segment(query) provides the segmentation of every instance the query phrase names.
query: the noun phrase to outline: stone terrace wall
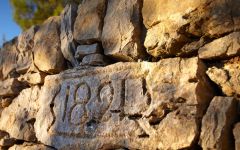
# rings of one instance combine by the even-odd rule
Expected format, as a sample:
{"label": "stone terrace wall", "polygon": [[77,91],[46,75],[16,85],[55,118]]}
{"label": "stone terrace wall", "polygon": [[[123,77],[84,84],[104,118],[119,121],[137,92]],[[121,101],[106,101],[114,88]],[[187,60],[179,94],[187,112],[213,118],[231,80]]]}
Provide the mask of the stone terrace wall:
{"label": "stone terrace wall", "polygon": [[0,149],[20,150],[71,149],[96,150],[117,149],[140,149],[144,150],[193,149],[240,150],[240,119],[239,115],[240,75],[240,0],[186,0],[182,1],[170,0],[84,0],[79,6],[72,4],[67,5],[60,16],[55,16],[48,19],[42,24],[34,26],[9,42],[5,43],[0,51]]}

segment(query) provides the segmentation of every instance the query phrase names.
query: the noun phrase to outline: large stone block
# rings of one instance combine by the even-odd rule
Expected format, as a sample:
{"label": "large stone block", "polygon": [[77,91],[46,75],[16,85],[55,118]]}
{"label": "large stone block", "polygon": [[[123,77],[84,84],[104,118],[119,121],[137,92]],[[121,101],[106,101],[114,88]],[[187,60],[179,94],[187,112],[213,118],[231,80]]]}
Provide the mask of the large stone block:
{"label": "large stone block", "polygon": [[0,119],[0,130],[9,133],[10,137],[27,141],[35,141],[37,140],[35,134],[34,127],[33,125],[36,119],[36,114],[39,108],[39,104],[38,99],[40,89],[38,86],[23,90],[19,95],[19,96],[15,98],[11,104],[3,110]]}
{"label": "large stone block", "polygon": [[3,80],[9,77],[15,77],[16,71],[17,57],[18,53],[17,46],[17,38],[15,38],[10,41],[3,44],[3,47],[0,52],[0,71],[1,71],[0,75],[0,79]]}
{"label": "large stone block", "polygon": [[35,35],[34,41],[35,45],[33,49],[34,55],[34,62],[38,69],[44,72],[51,73],[57,73],[65,69],[65,60],[61,51],[60,44],[60,17],[52,17],[48,19],[40,26],[40,27],[38,31]]}
{"label": "large stone block", "polygon": [[199,49],[198,54],[199,52],[199,57],[202,59],[218,59],[231,57],[236,56],[240,54],[240,32],[234,32],[230,34],[221,38],[215,40],[208,44],[207,44]]}
{"label": "large stone block", "polygon": [[205,150],[209,149],[224,150],[229,150],[234,149],[234,143],[232,133],[232,129],[234,124],[237,120],[237,118],[238,112],[237,114],[238,106],[238,101],[232,97],[214,97],[214,98],[211,102],[206,113],[203,118],[202,123],[201,134],[199,144],[201,144],[202,148]]}
{"label": "large stone block", "polygon": [[220,63],[221,65],[210,67],[207,72],[207,74],[211,80],[217,84],[223,93],[224,94],[228,96],[240,95],[240,89],[239,87],[240,83],[239,77],[240,75],[239,67],[240,67],[239,61],[240,63],[240,59],[238,56],[227,61],[224,62],[226,63]]}
{"label": "large stone block", "polygon": [[102,37],[102,43],[104,50],[105,55],[107,55],[122,61],[136,61],[139,59],[143,58],[145,51],[141,43],[141,0],[108,0],[108,6],[104,22],[103,32]]}
{"label": "large stone block", "polygon": [[176,56],[184,54],[192,55],[192,53],[197,54],[197,49],[189,47],[188,52],[186,52],[186,46],[190,44],[191,45],[196,42],[200,41],[203,37],[212,38],[216,38],[221,37],[240,28],[240,17],[239,7],[240,5],[239,0],[231,0],[227,1],[221,0],[213,0],[215,1],[207,0],[186,0],[182,1],[170,0],[143,0],[143,7],[142,11],[144,23],[148,30],[144,45],[147,49],[148,53],[155,57],[163,57]]}
{"label": "large stone block", "polygon": [[42,143],[60,149],[113,149],[117,148],[140,149],[181,149],[191,147],[193,143],[196,143],[197,136],[199,135],[200,120],[208,104],[213,96],[205,74],[206,69],[202,62],[197,58],[183,59],[176,58],[162,60],[157,63],[150,63],[146,62],[138,63],[119,63],[105,67],[98,67],[86,69],[80,69],[68,70],[58,75],[51,76],[47,76],[39,98],[40,108],[37,114],[34,126],[38,140]]}
{"label": "large stone block", "polygon": [[78,15],[75,22],[74,27],[74,39],[81,44],[92,44],[98,41],[101,41],[101,37],[103,24],[103,18],[104,18],[107,1],[105,0],[84,0],[79,6],[78,11]]}
{"label": "large stone block", "polygon": [[60,36],[61,42],[61,50],[65,59],[67,59],[73,66],[77,66],[78,64],[77,60],[74,58],[74,54],[76,50],[76,49],[73,38],[73,32],[74,24],[77,14],[77,10],[78,6],[75,4],[68,4],[64,9],[61,15],[61,32]]}

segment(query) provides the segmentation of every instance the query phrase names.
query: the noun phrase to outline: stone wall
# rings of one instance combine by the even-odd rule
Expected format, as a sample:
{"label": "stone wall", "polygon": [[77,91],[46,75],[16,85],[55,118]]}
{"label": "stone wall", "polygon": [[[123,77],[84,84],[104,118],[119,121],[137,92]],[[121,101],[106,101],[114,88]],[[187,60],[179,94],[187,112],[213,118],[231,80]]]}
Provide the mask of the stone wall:
{"label": "stone wall", "polygon": [[55,16],[48,19],[42,24],[34,26],[9,42],[5,43],[0,51],[0,149],[20,150],[71,149],[95,150],[118,149],[164,150],[173,149],[193,149],[240,150],[240,121],[239,112],[240,82],[240,0],[186,0],[182,1],[170,0],[84,0],[79,6],[72,4],[67,5],[60,16]]}

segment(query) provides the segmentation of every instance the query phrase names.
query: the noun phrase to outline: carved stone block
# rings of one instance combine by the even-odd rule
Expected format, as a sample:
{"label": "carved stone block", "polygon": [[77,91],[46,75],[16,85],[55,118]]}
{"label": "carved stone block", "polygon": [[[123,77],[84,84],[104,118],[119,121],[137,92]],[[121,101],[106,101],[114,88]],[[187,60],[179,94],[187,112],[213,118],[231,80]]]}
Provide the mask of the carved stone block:
{"label": "carved stone block", "polygon": [[[45,144],[61,149],[65,149],[69,148],[74,149],[111,149],[118,148],[141,149],[169,149],[167,148],[179,149],[189,147],[194,143],[196,138],[199,134],[197,130],[200,124],[199,119],[202,115],[201,110],[204,110],[212,97],[212,93],[205,74],[206,69],[198,58],[182,59],[178,58],[161,60],[159,63],[149,63],[145,62],[139,63],[119,63],[105,67],[96,67],[87,69],[73,70],[68,70],[61,74],[52,76],[47,76],[39,99],[41,108],[39,109],[34,126],[38,140]],[[182,123],[187,122],[180,131],[178,124],[172,124],[171,120]],[[185,132],[181,137],[181,141],[177,138],[172,138],[173,132],[176,137],[180,133]],[[170,130],[164,130],[168,125]],[[189,115],[185,108],[191,112]],[[167,144],[172,143],[172,148]],[[160,136],[163,131],[165,135]],[[168,113],[172,114],[166,117]],[[169,142],[162,142],[167,140]]]}

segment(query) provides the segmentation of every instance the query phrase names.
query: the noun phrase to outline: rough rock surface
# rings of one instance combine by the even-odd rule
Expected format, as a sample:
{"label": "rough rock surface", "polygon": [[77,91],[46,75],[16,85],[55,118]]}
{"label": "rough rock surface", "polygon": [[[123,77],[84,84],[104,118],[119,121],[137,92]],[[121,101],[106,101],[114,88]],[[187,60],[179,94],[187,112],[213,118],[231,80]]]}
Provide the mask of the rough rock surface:
{"label": "rough rock surface", "polygon": [[234,128],[233,132],[235,141],[235,148],[236,150],[240,150],[240,123],[237,123]]}
{"label": "rough rock surface", "polygon": [[65,8],[61,15],[61,32],[60,36],[61,42],[61,50],[65,59],[67,59],[72,65],[76,67],[78,65],[78,61],[74,58],[74,52],[76,51],[75,44],[73,38],[73,30],[75,19],[76,19],[78,6],[77,5],[73,3],[74,4],[68,4]]}
{"label": "rough rock surface", "polygon": [[237,117],[238,101],[232,97],[214,97],[214,98],[211,102],[206,113],[203,118],[202,123],[201,133],[200,140],[199,144],[200,143],[203,149],[218,149],[225,150],[234,149],[234,145],[232,133],[232,128],[237,119]]}
{"label": "rough rock surface", "polygon": [[78,58],[76,59],[81,60],[84,56],[97,53],[100,53],[101,51],[100,45],[97,43],[96,44],[88,45],[79,45],[77,48],[77,50],[75,54],[75,58]]}
{"label": "rough rock surface", "polygon": [[102,29],[103,23],[103,18],[105,14],[106,4],[106,0],[84,0],[79,6],[78,11],[78,15],[75,22],[74,27],[74,39],[81,44],[91,44],[101,40]]}
{"label": "rough rock surface", "polygon": [[104,55],[100,54],[91,54],[86,56],[82,59],[82,63],[86,65],[107,65],[109,61],[108,60]]}
{"label": "rough rock surface", "polygon": [[60,27],[60,17],[51,17],[43,23],[38,31],[35,35],[34,41],[35,45],[33,49],[34,53],[34,62],[38,69],[44,72],[51,73],[57,73],[65,69],[65,60],[61,51],[60,44],[60,31],[59,33]]}
{"label": "rough rock surface", "polygon": [[[61,149],[68,148],[98,149],[123,147],[131,149],[150,149],[155,148],[166,149],[171,148],[175,149],[188,148],[194,143],[199,133],[198,129],[203,112],[212,97],[211,89],[206,81],[205,73],[206,69],[202,62],[197,58],[185,59],[175,58],[163,60],[157,63],[150,63],[146,62],[140,63],[120,63],[106,67],[101,67],[82,70],[69,70],[58,75],[46,77],[39,101],[41,107],[37,114],[34,126],[38,140],[45,144]],[[185,122],[181,127],[176,125]],[[179,138],[174,137],[179,136]]]}
{"label": "rough rock surface", "polygon": [[236,56],[240,54],[240,32],[234,32],[224,37],[217,39],[210,43],[206,45],[199,49],[198,54],[199,52],[199,57],[202,59],[214,59],[225,58],[225,59],[229,57]]}
{"label": "rough rock surface", "polygon": [[[147,29],[147,33],[144,44],[147,49],[148,53],[155,57],[165,57],[181,55],[181,53],[185,53],[183,47],[188,44],[194,42],[199,41],[203,37],[207,37],[211,38],[220,37],[226,34],[234,31],[239,30],[240,18],[239,5],[240,5],[238,0],[222,1],[224,0],[194,0],[196,1],[188,0],[183,1],[167,0],[143,0],[143,11],[142,9],[143,19],[144,23]],[[194,48],[194,50],[198,50]]]}
{"label": "rough rock surface", "polygon": [[39,87],[35,86],[28,89],[23,90],[19,95],[18,97],[13,100],[12,104],[5,108],[2,112],[0,120],[0,130],[8,132],[10,135],[10,137],[12,137],[16,139],[21,139],[27,141],[35,141],[37,140],[35,136],[34,126],[33,125],[36,119],[35,117],[39,107],[38,96],[40,91]]}
{"label": "rough rock surface", "polygon": [[108,6],[106,14],[104,21],[104,24],[102,36],[102,42],[104,50],[104,54],[123,61],[136,61],[139,59],[143,58],[144,54],[143,46],[141,44],[141,20],[140,16],[141,12],[141,1],[139,0],[108,0]]}
{"label": "rough rock surface", "polygon": [[20,82],[15,78],[10,78],[12,79],[7,79],[3,81],[0,82],[0,96],[5,97],[14,96],[18,95],[25,86],[26,85]]}
{"label": "rough rock surface", "polygon": [[9,77],[16,77],[16,72],[17,56],[18,52],[17,51],[17,38],[14,38],[14,39],[5,43],[4,43],[3,47],[0,52],[0,79],[3,80]]}
{"label": "rough rock surface", "polygon": [[[64,150],[75,149],[98,150],[115,149],[119,150],[128,149],[140,149],[147,150],[156,149],[163,150],[178,149],[183,150],[208,149],[231,150],[235,148],[240,150],[240,136],[239,117],[237,113],[238,101],[240,93],[240,52],[240,0],[79,0],[78,6],[66,0],[66,6],[60,16],[51,17],[42,24],[35,26],[25,31],[12,40],[5,43],[0,48],[0,149],[34,149],[57,149]],[[128,61],[122,64],[118,61]]]}
{"label": "rough rock surface", "polygon": [[239,89],[240,81],[239,77],[240,75],[240,70],[239,72],[240,64],[239,65],[240,60],[239,57],[237,57],[225,62],[222,66],[220,65],[219,67],[215,66],[212,67],[208,69],[207,73],[210,79],[217,84],[225,95],[230,96],[239,95],[240,93],[240,87]]}

